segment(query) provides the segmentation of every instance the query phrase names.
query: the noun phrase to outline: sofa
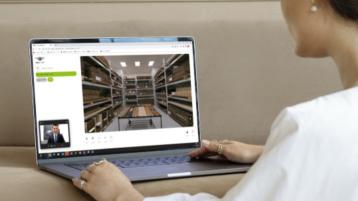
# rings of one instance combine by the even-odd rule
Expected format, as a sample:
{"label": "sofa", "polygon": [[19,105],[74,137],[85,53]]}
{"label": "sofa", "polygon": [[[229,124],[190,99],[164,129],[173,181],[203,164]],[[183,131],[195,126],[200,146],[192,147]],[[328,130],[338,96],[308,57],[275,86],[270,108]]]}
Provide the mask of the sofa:
{"label": "sofa", "polygon": [[[269,134],[271,124],[276,116],[284,107],[308,100],[321,95],[331,93],[342,88],[335,65],[330,59],[302,59],[295,56],[293,43],[290,37],[281,13],[279,1],[240,1],[188,0],[182,1],[160,0],[155,1],[145,0],[140,1],[110,0],[77,0],[73,1],[59,0],[0,0],[0,67],[2,71],[0,78],[1,101],[0,132],[0,200],[64,200],[69,201],[92,200],[89,196],[73,187],[70,181],[40,170],[36,167],[33,128],[31,85],[28,39],[46,37],[137,36],[160,36],[189,35],[195,37],[197,48],[197,60],[202,136],[207,139],[233,139],[248,143],[264,144]],[[196,193],[203,192],[211,193],[220,197],[246,174],[228,174],[222,175],[134,183],[135,187],[146,196],[156,196],[176,192]]]}

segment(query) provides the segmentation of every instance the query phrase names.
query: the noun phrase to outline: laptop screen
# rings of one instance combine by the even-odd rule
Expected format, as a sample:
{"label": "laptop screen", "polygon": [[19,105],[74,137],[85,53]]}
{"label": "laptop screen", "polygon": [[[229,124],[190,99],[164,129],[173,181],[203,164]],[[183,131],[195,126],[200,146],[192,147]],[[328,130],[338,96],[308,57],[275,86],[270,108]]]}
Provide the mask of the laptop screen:
{"label": "laptop screen", "polygon": [[196,147],[199,143],[199,126],[196,84],[194,45],[192,38],[159,38],[110,38],[88,39],[35,39],[31,41],[31,50],[34,104],[35,133],[38,157],[40,159],[61,158],[141,151]]}

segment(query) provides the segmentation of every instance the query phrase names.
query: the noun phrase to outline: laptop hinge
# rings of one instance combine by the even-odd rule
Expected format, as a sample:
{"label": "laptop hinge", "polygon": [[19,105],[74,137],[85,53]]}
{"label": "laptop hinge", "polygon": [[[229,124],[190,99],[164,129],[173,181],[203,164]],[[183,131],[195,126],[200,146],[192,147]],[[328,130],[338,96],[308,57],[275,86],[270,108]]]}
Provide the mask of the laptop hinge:
{"label": "laptop hinge", "polygon": [[188,153],[194,149],[192,148],[188,149],[178,149],[172,150],[152,151],[141,152],[129,153],[116,154],[104,155],[89,156],[75,157],[68,158],[54,159],[39,159],[38,162],[39,165],[45,164],[62,163],[66,163],[79,162],[79,163],[87,161],[93,161],[100,160],[104,158],[108,160],[115,159],[126,159],[143,157],[160,156],[180,155],[184,155]]}

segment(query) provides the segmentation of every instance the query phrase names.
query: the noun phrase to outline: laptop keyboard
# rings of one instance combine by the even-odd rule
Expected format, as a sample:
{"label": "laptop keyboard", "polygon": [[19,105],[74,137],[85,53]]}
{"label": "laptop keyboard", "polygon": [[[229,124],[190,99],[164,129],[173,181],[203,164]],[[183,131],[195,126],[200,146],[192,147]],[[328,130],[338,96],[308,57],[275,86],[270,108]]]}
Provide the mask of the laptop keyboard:
{"label": "laptop keyboard", "polygon": [[[123,168],[129,168],[140,167],[151,166],[166,165],[177,164],[186,163],[190,161],[192,159],[188,156],[183,155],[179,156],[170,156],[150,157],[133,159],[129,159],[123,160],[124,159],[118,160],[107,160],[114,164],[118,167]],[[82,170],[88,167],[91,163],[72,163],[70,164],[66,164],[67,166],[80,170]]]}

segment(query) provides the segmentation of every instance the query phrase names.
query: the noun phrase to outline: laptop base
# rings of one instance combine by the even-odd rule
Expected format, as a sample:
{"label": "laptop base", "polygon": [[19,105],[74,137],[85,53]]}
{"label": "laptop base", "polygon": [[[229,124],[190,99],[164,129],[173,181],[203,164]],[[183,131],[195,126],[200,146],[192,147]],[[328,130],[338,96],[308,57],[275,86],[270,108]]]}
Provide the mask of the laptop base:
{"label": "laptop base", "polygon": [[[191,162],[178,164],[162,165],[145,166],[139,167],[119,168],[132,182],[145,181],[164,179],[178,178],[211,175],[223,174],[236,173],[243,173],[249,170],[250,166],[249,164],[240,164],[234,163],[224,160],[202,159],[194,160],[189,161]],[[64,164],[55,163],[53,164],[44,164],[39,167],[44,170],[58,175],[65,178],[70,179],[80,176],[80,170],[76,169]]]}

